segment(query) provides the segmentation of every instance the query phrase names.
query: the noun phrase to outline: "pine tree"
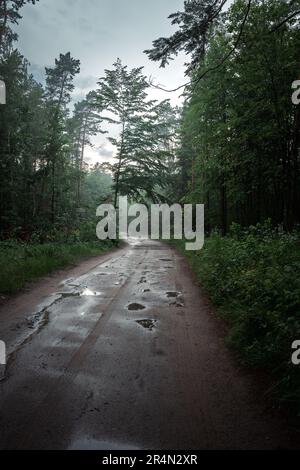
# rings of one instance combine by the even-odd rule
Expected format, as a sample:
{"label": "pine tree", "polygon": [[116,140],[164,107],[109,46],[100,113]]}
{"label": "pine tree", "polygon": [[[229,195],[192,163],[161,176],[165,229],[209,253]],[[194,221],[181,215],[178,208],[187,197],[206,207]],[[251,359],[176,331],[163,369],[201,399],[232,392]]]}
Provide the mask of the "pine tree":
{"label": "pine tree", "polygon": [[56,171],[59,164],[62,163],[64,146],[66,142],[64,134],[65,122],[68,113],[66,107],[70,100],[70,95],[74,88],[73,80],[76,74],[80,73],[80,61],[72,58],[70,52],[66,54],[60,54],[60,58],[55,60],[55,66],[52,68],[46,68],[46,97],[48,105],[49,119],[49,126],[48,130],[49,140],[46,152],[47,168],[51,175],[51,221],[54,225],[56,213],[56,198],[59,193],[57,189],[57,181],[58,175]]}
{"label": "pine tree", "polygon": [[141,117],[146,111],[149,108],[150,104],[146,102],[148,84],[146,79],[142,73],[142,68],[136,68],[128,71],[127,66],[123,66],[119,59],[113,65],[113,70],[105,70],[105,76],[99,80],[98,98],[98,102],[101,109],[105,108],[109,114],[105,119],[109,122],[120,127],[120,135],[116,138],[110,138],[110,141],[117,147],[117,163],[114,167],[115,195],[114,200],[116,205],[118,196],[120,189],[120,182],[121,172],[124,165],[130,159],[129,148],[129,141],[130,129],[137,117]]}
{"label": "pine tree", "polygon": [[27,3],[35,4],[39,0],[0,0],[0,53],[12,46],[13,41],[17,40],[17,34],[13,31],[11,26],[17,24],[22,17],[20,13],[20,9]]}
{"label": "pine tree", "polygon": [[170,133],[171,121],[174,125],[174,118],[173,111],[168,101],[158,103],[148,98],[147,91],[149,85],[145,77],[142,73],[142,68],[137,68],[130,71],[118,59],[112,70],[105,70],[105,77],[99,80],[98,103],[109,112],[104,118],[110,123],[118,126],[120,131],[118,137],[109,137],[110,142],[117,148],[117,162],[113,167],[115,186],[115,205],[117,201],[117,197],[120,193],[137,198],[144,194],[156,201],[159,197],[157,190],[167,185],[167,169],[170,156],[173,151],[171,147],[171,137]]}
{"label": "pine tree", "polygon": [[84,154],[86,146],[92,146],[91,137],[99,134],[100,133],[106,133],[101,128],[103,120],[101,116],[101,111],[97,104],[97,94],[93,91],[88,94],[85,100],[83,100],[75,104],[73,116],[69,121],[69,128],[72,135],[72,152],[71,159],[77,173],[76,196],[78,208],[80,206],[82,173],[84,168]]}

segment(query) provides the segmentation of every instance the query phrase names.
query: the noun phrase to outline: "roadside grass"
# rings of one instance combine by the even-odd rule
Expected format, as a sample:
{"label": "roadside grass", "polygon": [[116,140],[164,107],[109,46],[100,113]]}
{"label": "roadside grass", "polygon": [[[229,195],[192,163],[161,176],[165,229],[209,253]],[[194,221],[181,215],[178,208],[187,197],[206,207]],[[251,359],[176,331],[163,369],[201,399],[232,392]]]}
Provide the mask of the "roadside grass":
{"label": "roadside grass", "polygon": [[300,246],[299,233],[289,234],[276,232],[266,224],[243,230],[238,225],[233,225],[230,234],[224,238],[215,233],[206,239],[204,248],[199,252],[185,251],[183,242],[172,241],[188,258],[201,286],[205,289],[220,315],[229,322],[230,332],[227,341],[230,348],[238,354],[242,362],[248,366],[268,371],[273,379],[270,389],[271,396],[288,405],[300,415],[300,366],[293,365],[291,359],[293,342],[300,339]]}
{"label": "roadside grass", "polygon": [[86,257],[95,256],[110,250],[116,245],[112,241],[85,242],[63,243],[54,242],[43,244],[27,244],[12,240],[0,242],[0,294],[12,294],[24,287],[27,282],[31,281],[57,270],[77,262]]}

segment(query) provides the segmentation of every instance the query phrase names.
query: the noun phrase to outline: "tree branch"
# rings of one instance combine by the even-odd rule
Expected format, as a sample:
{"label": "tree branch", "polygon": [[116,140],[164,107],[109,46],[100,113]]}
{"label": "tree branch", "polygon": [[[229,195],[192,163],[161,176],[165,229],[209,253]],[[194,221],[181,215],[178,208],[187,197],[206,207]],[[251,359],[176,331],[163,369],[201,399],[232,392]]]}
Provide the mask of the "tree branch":
{"label": "tree branch", "polygon": [[286,18],[278,24],[273,28],[271,29],[270,33],[272,33],[276,31],[280,28],[287,22],[299,14],[300,14],[300,10],[296,11],[291,14]]}
{"label": "tree branch", "polygon": [[246,10],[240,29],[237,39],[234,44],[232,48],[223,58],[218,64],[212,67],[207,69],[200,74],[195,80],[192,80],[173,89],[166,89],[158,85],[155,85],[150,78],[149,84],[153,87],[160,90],[168,93],[172,93],[178,91],[183,88],[190,85],[194,86],[198,84],[200,80],[206,76],[209,73],[216,70],[223,65],[234,52],[237,48],[241,39],[251,8],[252,0],[248,0],[248,2]]}

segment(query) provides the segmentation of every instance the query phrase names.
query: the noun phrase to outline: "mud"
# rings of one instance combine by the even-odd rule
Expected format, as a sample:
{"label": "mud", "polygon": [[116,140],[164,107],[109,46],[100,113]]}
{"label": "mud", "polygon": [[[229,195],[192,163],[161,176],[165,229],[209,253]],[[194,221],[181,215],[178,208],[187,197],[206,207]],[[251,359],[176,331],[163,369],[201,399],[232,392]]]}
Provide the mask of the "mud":
{"label": "mud", "polygon": [[144,305],[137,303],[133,303],[129,304],[127,308],[128,308],[129,311],[135,311],[142,310],[146,308]]}
{"label": "mud", "polygon": [[137,320],[136,322],[143,327],[143,328],[148,329],[151,331],[156,325],[156,320],[144,319],[142,320]]}

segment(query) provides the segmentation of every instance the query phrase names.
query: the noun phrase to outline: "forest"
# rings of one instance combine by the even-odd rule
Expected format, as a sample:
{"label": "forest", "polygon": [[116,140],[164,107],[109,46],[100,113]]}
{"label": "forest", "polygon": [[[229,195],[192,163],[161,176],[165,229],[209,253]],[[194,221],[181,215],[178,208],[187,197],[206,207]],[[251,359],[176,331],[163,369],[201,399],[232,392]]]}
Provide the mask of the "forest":
{"label": "forest", "polygon": [[[202,251],[185,253],[181,243],[172,241],[187,256],[200,284],[229,326],[228,344],[243,364],[267,371],[271,378],[270,395],[288,406],[300,408],[300,372],[291,362],[291,345],[300,335],[300,106],[292,102],[293,83],[300,79],[300,0],[236,0],[228,3],[224,0],[183,1],[183,11],[170,14],[169,21],[177,30],[169,37],[155,38],[144,57],[165,67],[180,54],[186,54],[186,82],[177,84],[183,95],[183,106],[172,106],[169,97],[175,90],[165,89],[165,101],[149,99],[149,91],[154,88],[164,89],[146,76],[140,63],[131,69],[118,58],[112,58],[112,67],[99,77],[97,88],[89,93],[84,100],[71,105],[75,77],[80,74],[80,61],[64,50],[45,71],[45,83],[39,83],[29,71],[29,63],[18,50],[18,38],[13,28],[22,18],[22,7],[27,3],[36,4],[35,0],[0,0],[0,78],[6,85],[6,105],[0,105],[0,291],[3,297],[14,293],[31,280],[83,257],[111,249],[117,242],[98,242],[96,236],[96,207],[103,202],[117,203],[119,195],[127,195],[133,202],[156,203],[205,204],[205,245]],[[115,163],[86,164],[86,150],[92,143],[92,137],[103,132],[115,149]]]}

